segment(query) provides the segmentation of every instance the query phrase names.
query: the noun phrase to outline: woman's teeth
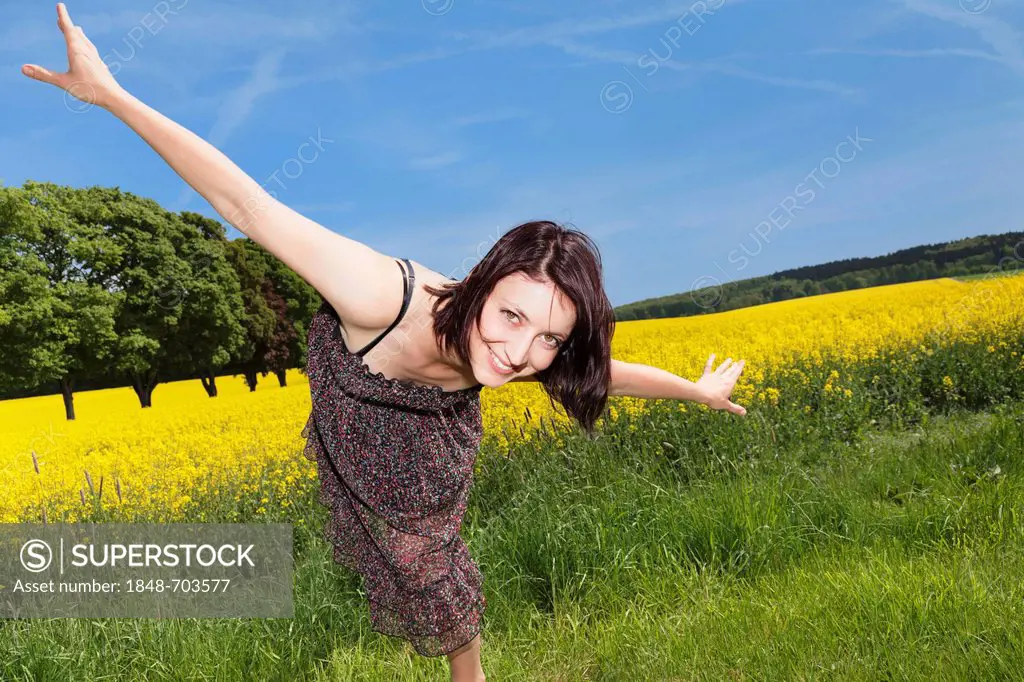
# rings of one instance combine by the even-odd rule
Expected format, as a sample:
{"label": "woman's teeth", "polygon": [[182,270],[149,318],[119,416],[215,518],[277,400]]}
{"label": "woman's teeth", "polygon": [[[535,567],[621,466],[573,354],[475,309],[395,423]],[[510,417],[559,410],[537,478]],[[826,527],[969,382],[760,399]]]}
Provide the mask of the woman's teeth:
{"label": "woman's teeth", "polygon": [[500,373],[511,373],[512,368],[502,363],[493,352],[489,350],[490,355],[492,359],[492,363]]}

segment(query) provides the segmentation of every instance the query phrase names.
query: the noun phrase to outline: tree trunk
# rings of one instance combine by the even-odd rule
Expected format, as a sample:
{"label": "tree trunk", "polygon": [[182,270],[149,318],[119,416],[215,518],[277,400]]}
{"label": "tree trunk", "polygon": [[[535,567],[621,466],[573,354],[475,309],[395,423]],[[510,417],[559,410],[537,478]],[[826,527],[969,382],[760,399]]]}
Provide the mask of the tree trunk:
{"label": "tree trunk", "polygon": [[281,387],[287,387],[286,371],[284,370],[278,370],[275,372]]}
{"label": "tree trunk", "polygon": [[209,397],[217,397],[216,377],[211,367],[206,367],[200,374],[200,379],[203,387],[206,391]]}
{"label": "tree trunk", "polygon": [[143,373],[139,374],[133,372],[131,375],[133,387],[140,402],[140,406],[144,408],[152,406],[152,394],[157,382],[157,374],[156,370],[150,370]]}
{"label": "tree trunk", "polygon": [[73,381],[70,376],[66,375],[60,380],[62,394],[66,413],[66,420],[75,420],[73,388]]}
{"label": "tree trunk", "polygon": [[256,390],[257,380],[257,371],[253,369],[247,369],[244,374],[248,387],[249,385],[250,392],[254,392]]}

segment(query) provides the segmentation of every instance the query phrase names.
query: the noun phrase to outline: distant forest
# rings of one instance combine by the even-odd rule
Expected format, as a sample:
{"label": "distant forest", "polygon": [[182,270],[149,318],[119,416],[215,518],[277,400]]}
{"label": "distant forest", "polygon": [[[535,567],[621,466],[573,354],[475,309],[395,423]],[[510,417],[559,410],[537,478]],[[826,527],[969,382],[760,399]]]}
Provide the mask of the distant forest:
{"label": "distant forest", "polygon": [[1011,232],[998,235],[984,235],[953,241],[912,247],[881,256],[847,259],[781,271],[770,275],[701,288],[692,291],[638,301],[615,308],[616,320],[621,321],[689,316],[720,312],[790,299],[870,287],[945,277],[970,276],[1002,270],[1017,270],[1024,261],[1024,232]]}

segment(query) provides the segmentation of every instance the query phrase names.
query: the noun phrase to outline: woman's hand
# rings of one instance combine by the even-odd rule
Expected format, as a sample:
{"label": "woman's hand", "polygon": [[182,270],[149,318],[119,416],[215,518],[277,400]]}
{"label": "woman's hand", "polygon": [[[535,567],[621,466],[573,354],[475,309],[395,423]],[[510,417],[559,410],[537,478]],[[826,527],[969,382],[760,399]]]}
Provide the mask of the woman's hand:
{"label": "woman's hand", "polygon": [[714,409],[725,409],[741,416],[746,415],[746,409],[730,401],[730,397],[736,382],[742,371],[745,364],[745,359],[733,364],[731,357],[726,359],[716,370],[712,371],[712,364],[715,356],[713,352],[707,360],[703,374],[696,383],[703,391],[708,398],[707,405]]}
{"label": "woman's hand", "polygon": [[115,80],[102,60],[95,46],[86,36],[82,28],[73,24],[63,3],[57,3],[58,26],[64,35],[67,48],[69,68],[65,73],[56,73],[34,64],[27,64],[22,67],[22,71],[25,75],[59,87],[83,102],[107,108],[112,101],[124,91]]}

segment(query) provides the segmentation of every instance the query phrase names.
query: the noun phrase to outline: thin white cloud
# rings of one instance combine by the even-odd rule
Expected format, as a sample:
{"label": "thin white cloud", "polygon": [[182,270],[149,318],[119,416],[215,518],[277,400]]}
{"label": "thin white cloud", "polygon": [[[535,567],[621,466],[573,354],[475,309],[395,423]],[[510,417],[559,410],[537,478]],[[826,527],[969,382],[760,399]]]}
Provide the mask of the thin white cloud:
{"label": "thin white cloud", "polygon": [[[233,7],[222,4],[210,7],[195,3],[170,2],[161,12],[154,6],[142,6],[138,10],[114,12],[73,12],[72,20],[79,25],[96,45],[102,56],[112,49],[123,53],[142,50],[155,42],[164,40],[177,44],[201,46],[205,49],[248,47],[280,41],[298,41],[323,40],[339,32],[349,33],[364,29],[355,25],[344,3],[328,11],[300,13],[290,10],[301,9],[301,4],[281,14],[267,12],[251,4]],[[45,11],[39,6],[31,15],[21,12],[22,18],[12,21],[0,35],[0,51],[25,52],[25,48],[43,44],[57,45],[63,43],[52,6],[47,6]]]}
{"label": "thin white cloud", "polygon": [[413,170],[434,170],[456,164],[464,158],[460,152],[454,151],[450,151],[426,157],[419,157],[412,159],[408,162],[408,167]]}
{"label": "thin white cloud", "polygon": [[[278,72],[285,53],[285,49],[275,49],[262,55],[253,67],[249,79],[237,88],[225,95],[217,113],[217,117],[208,134],[202,137],[217,148],[223,148],[234,131],[240,128],[251,114],[257,100],[274,92],[279,88]],[[176,201],[176,210],[181,211],[196,193],[190,186],[186,185]]]}
{"label": "thin white cloud", "polygon": [[328,68],[317,71],[308,71],[292,79],[292,85],[303,85],[335,80],[350,80],[369,75],[406,68],[417,65],[445,59],[470,52],[471,48],[447,46],[433,48],[381,59],[361,59],[357,56],[347,59]]}
{"label": "thin white cloud", "polygon": [[[1024,207],[1015,190],[1017,160],[1024,151],[1024,127],[1013,121],[966,127],[959,116],[928,124],[933,134],[913,143],[876,137],[822,189],[812,183],[816,197],[799,212],[787,229],[773,232],[763,254],[743,272],[728,264],[727,255],[742,241],[753,243],[749,235],[805,179],[817,162],[806,160],[810,143],[773,167],[743,175],[730,172],[739,150],[710,157],[686,157],[617,161],[604,167],[589,166],[569,175],[556,169],[504,186],[486,210],[449,215],[416,213],[416,230],[408,229],[408,216],[396,215],[373,226],[373,245],[388,254],[406,253],[446,274],[471,268],[506,229],[531,219],[551,219],[570,223],[598,240],[607,261],[612,288],[630,291],[628,299],[667,293],[663,266],[677,268],[681,253],[689,275],[680,280],[678,291],[686,290],[697,275],[710,274],[722,278],[714,263],[725,266],[738,279],[777,270],[803,248],[801,240],[820,239],[822,230],[858,229],[869,224],[888,234],[898,234],[922,215],[948,216],[935,227],[964,234],[1011,221]],[[629,272],[630,263],[648,261],[643,272]],[[615,249],[633,239],[635,247],[620,255]],[[822,143],[821,155],[830,154],[835,142]],[[970,221],[957,225],[953,216],[971,215]],[[965,175],[962,168],[976,169]]]}
{"label": "thin white cloud", "polygon": [[401,112],[394,112],[387,115],[375,115],[370,119],[354,125],[348,135],[350,140],[370,150],[375,162],[385,162],[394,167],[416,171],[446,171],[445,182],[470,186],[485,178],[495,177],[496,162],[476,158],[464,134],[467,129],[476,126],[490,125],[529,118],[528,112],[520,108],[511,107],[485,110],[444,119],[440,116],[427,115],[409,116]]}
{"label": "thin white cloud", "polygon": [[461,128],[465,127],[495,123],[524,118],[528,115],[524,110],[518,109],[506,109],[502,110],[488,111],[474,114],[464,115],[453,119],[450,123],[451,127]]}
{"label": "thin white cloud", "polygon": [[[373,60],[353,59],[321,71],[308,73],[300,79],[307,83],[338,79],[347,79],[370,74],[399,69],[470,53],[506,49],[518,49],[547,45],[577,37],[600,35],[617,31],[660,25],[668,29],[671,24],[692,13],[695,2],[690,0],[683,2],[663,2],[658,9],[627,13],[612,17],[593,17],[562,19],[549,23],[509,30],[475,30],[450,32],[442,35],[446,45],[385,59]],[[746,0],[727,0],[726,4],[716,12],[724,12]]]}
{"label": "thin white cloud", "polygon": [[710,62],[701,64],[702,69],[722,74],[786,88],[806,89],[832,93],[850,97],[858,97],[863,93],[860,89],[821,79],[810,80],[790,77],[778,76],[757,73],[746,69],[723,63]]}
{"label": "thin white cloud", "polygon": [[872,49],[846,48],[817,48],[801,53],[809,55],[836,54],[907,58],[924,58],[935,57],[939,58],[958,57],[963,57],[1000,62],[1005,61],[999,55],[979,50],[958,48],[908,49],[886,49],[882,48]]}
{"label": "thin white cloud", "polygon": [[239,87],[228,93],[218,111],[217,118],[207,137],[212,144],[219,147],[223,145],[234,131],[242,125],[252,112],[256,100],[277,90],[279,86],[277,75],[286,52],[284,49],[276,49],[260,56],[253,68],[248,80]]}
{"label": "thin white cloud", "polygon": [[[684,2],[666,2],[658,9],[622,14],[612,17],[591,17],[576,19],[564,19],[546,24],[521,28],[510,31],[471,31],[450,34],[453,39],[466,41],[475,49],[491,49],[507,47],[520,48],[547,44],[551,41],[567,40],[575,37],[592,36],[618,31],[662,24],[667,28],[671,22],[675,22],[688,15],[693,16],[694,1]],[[744,0],[727,0],[726,4],[716,12],[724,12]],[[706,12],[705,16],[711,16],[711,12]]]}
{"label": "thin white cloud", "polygon": [[[326,42],[341,35],[344,44],[382,29],[354,21],[355,3],[308,2],[282,13],[269,11],[251,3],[219,2],[214,5],[173,0],[128,11],[72,11],[73,22],[82,26],[120,83],[134,92],[153,90],[166,93],[175,111],[207,110],[221,104],[224,95],[209,96],[196,93],[196,85],[227,77],[234,79],[236,71],[248,68],[254,54],[284,50],[297,54],[322,52]],[[55,55],[64,42],[50,11],[10,11],[0,32],[0,52],[16,52],[19,60],[14,68],[19,71],[21,62],[35,61],[63,71],[67,63],[62,48],[59,56],[45,57],[44,48]],[[296,76],[275,75],[274,91],[300,86],[308,80],[303,72]],[[229,113],[222,124],[230,134]],[[10,74],[2,74],[0,81],[11,80]],[[233,95],[245,99],[243,91]]]}
{"label": "thin white cloud", "polygon": [[356,203],[353,201],[341,201],[343,202],[325,203],[313,203],[289,205],[292,209],[301,213],[312,213],[316,212],[320,213],[331,212],[348,212],[356,209]]}
{"label": "thin white cloud", "polygon": [[[684,72],[700,71],[717,73],[743,79],[781,87],[805,89],[827,92],[853,97],[861,95],[860,89],[821,79],[810,80],[788,77],[782,77],[758,73],[727,63],[723,60],[689,61],[678,60],[673,57],[665,61],[657,61],[658,68]],[[551,46],[560,48],[568,54],[598,62],[612,63],[627,67],[637,68],[638,54],[627,51],[591,47],[563,39],[548,41]]]}
{"label": "thin white cloud", "polygon": [[928,0],[903,0],[904,6],[910,10],[949,23],[972,30],[1000,56],[1003,63],[1018,71],[1024,72],[1024,49],[1020,33],[1008,23],[995,16],[992,7],[982,13],[975,14],[967,12],[958,6],[944,6]]}

